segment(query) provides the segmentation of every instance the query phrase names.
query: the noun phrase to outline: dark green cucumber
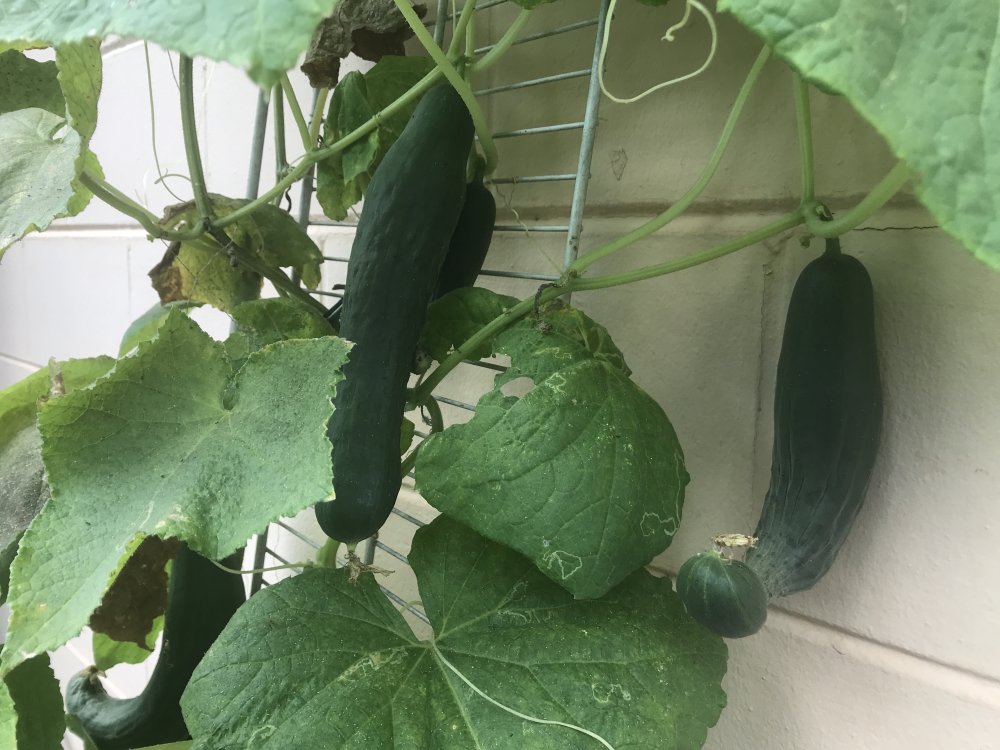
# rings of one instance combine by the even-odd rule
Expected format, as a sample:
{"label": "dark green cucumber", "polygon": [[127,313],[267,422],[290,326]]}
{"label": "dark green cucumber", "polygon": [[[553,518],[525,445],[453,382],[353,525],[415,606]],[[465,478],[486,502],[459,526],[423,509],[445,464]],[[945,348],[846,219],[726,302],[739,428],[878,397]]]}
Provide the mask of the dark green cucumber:
{"label": "dark green cucumber", "polygon": [[331,440],[335,499],[316,505],[316,518],[327,536],[345,542],[356,542],[376,533],[390,513],[401,485],[399,442],[408,376],[428,305],[435,290],[440,269],[458,221],[464,199],[466,166],[473,140],[473,123],[463,101],[450,85],[433,88],[422,99],[397,142],[389,150],[369,186],[348,266],[340,335],[355,343],[335,397],[335,412],[328,425],[328,435]]}
{"label": "dark green cucumber", "polygon": [[[496,218],[496,203],[492,193],[484,184],[481,171],[466,187],[462,211],[460,215],[439,274],[436,288],[431,300],[432,302],[456,289],[474,286],[481,270],[491,244]],[[339,300],[327,310],[326,318],[334,327],[339,327],[343,308],[343,301]]]}
{"label": "dark green cucumber", "polygon": [[830,239],[823,255],[808,264],[797,279],[788,309],[776,378],[771,482],[754,537],[742,563],[717,561],[720,556],[710,551],[689,559],[682,568],[677,590],[691,616],[717,633],[730,638],[750,634],[763,624],[768,599],[809,589],[828,571],[847,536],[862,505],[877,455],[882,419],[882,397],[874,324],[874,303],[870,277],[860,261],[841,252],[839,240]]}
{"label": "dark green cucumber", "polygon": [[757,541],[744,560],[756,572],[773,598],[809,589],[829,570],[861,507],[876,459],[881,429],[883,405],[875,334],[873,291],[870,277],[860,260],[842,253],[838,239],[831,239],[824,254],[807,265],[796,282],[788,310],[776,380],[771,482],[755,534]]}
{"label": "dark green cucumber", "polygon": [[717,634],[729,638],[738,638],[748,636],[760,630],[767,618],[768,595],[762,583],[753,571],[742,562],[730,559],[715,551],[706,551],[693,556],[686,561],[678,573],[676,589],[688,613],[697,621]]}
{"label": "dark green cucumber", "polygon": [[[127,750],[189,739],[189,735],[181,713],[180,699],[193,671],[245,598],[242,577],[220,570],[217,565],[182,544],[174,560],[171,574],[161,650],[151,678],[140,696],[128,699],[114,699],[107,694],[93,667],[74,676],[67,687],[66,702],[68,712],[76,716],[99,750]],[[239,569],[242,559],[242,551],[224,560],[223,565]]]}
{"label": "dark green cucumber", "polygon": [[496,203],[492,193],[484,184],[481,167],[475,177],[466,187],[464,203],[457,225],[451,239],[448,251],[439,273],[437,285],[433,298],[435,300],[456,289],[474,286],[482,267],[491,244],[496,218]]}

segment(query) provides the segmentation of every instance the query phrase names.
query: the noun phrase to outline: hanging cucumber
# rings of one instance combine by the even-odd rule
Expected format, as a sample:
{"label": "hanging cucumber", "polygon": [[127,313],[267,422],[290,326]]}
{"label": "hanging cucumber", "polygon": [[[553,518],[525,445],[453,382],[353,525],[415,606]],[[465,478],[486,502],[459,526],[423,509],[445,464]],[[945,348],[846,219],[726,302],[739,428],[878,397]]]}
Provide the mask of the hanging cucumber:
{"label": "hanging cucumber", "polygon": [[[699,596],[684,600],[689,612],[704,624],[722,635],[750,603],[755,610],[771,599],[811,588],[829,570],[861,507],[876,458],[882,422],[882,397],[874,325],[873,293],[870,277],[860,261],[841,252],[839,239],[829,239],[824,254],[807,265],[796,282],[788,309],[776,380],[771,481],[755,534],[741,567],[731,564],[719,570],[716,562],[697,556],[686,563],[688,580],[694,574],[707,583],[700,587],[686,587],[689,595],[697,591]],[[746,622],[744,636],[756,631],[752,619]]]}
{"label": "hanging cucumber", "polygon": [[399,440],[408,379],[417,342],[446,252],[457,225],[464,198],[466,166],[474,131],[472,121],[463,101],[450,85],[432,88],[421,101],[397,142],[390,149],[371,182],[351,253],[339,335],[355,343],[335,398],[335,412],[328,425],[334,473],[334,499],[316,505],[316,517],[323,531],[332,538],[351,543],[372,535],[381,527],[393,507],[401,483]]}
{"label": "hanging cucumber", "polygon": [[[484,185],[483,170],[485,163],[481,158],[477,158],[476,174],[466,187],[463,207],[438,276],[437,285],[431,301],[438,299],[453,290],[474,285],[482,268],[492,240],[497,210],[493,193]],[[334,327],[339,327],[343,308],[343,300],[339,300],[327,311],[326,318]]]}
{"label": "hanging cucumber", "polygon": [[[174,560],[170,580],[161,651],[149,681],[140,696],[128,699],[118,699],[108,696],[93,667],[74,676],[67,687],[66,702],[68,712],[77,718],[99,750],[127,750],[183,740],[190,738],[180,710],[180,698],[196,666],[246,598],[241,577],[221,570],[212,562],[182,544]],[[239,568],[242,560],[242,551],[222,561],[224,566]]]}

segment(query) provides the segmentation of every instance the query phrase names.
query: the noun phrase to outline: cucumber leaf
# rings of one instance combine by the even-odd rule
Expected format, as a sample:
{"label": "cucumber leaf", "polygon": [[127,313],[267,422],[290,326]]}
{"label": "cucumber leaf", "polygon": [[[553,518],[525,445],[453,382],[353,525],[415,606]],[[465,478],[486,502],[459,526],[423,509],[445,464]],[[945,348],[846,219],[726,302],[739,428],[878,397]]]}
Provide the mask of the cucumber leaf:
{"label": "cucumber leaf", "polygon": [[124,356],[141,343],[153,339],[156,335],[159,328],[173,309],[189,312],[193,308],[199,307],[200,303],[184,300],[165,304],[155,304],[144,313],[133,321],[123,335],[119,349],[119,358]]}
{"label": "cucumber leaf", "polygon": [[332,412],[331,397],[350,345],[337,337],[279,342],[254,353],[236,374],[222,344],[214,341],[181,312],[172,311],[154,340],[144,343],[95,386],[47,402],[39,414],[44,460],[52,497],[24,535],[12,569],[9,603],[11,608],[9,638],[1,658],[4,673],[36,653],[56,648],[80,632],[111,581],[144,536],[177,537],[208,558],[221,559],[243,545],[252,534],[277,517],[291,515],[330,495],[332,483],[326,425]]}
{"label": "cucumber leaf", "polygon": [[[29,232],[45,230],[53,219],[79,214],[89,202],[91,195],[77,180],[83,168],[101,175],[100,165],[87,146],[96,126],[97,105],[102,79],[102,63],[98,40],[87,40],[57,47],[55,64],[34,62],[18,50],[5,50],[0,57],[0,152],[6,156],[0,163],[0,259],[9,246]],[[0,30],[4,22],[3,11],[0,11]]]}
{"label": "cucumber leaf", "polygon": [[336,6],[336,0],[299,0],[294,3],[259,0],[241,5],[237,14],[229,3],[207,3],[202,0],[148,0],[142,3],[95,3],[90,0],[5,0],[0,13],[0,43],[30,41],[54,45],[80,41],[87,37],[105,37],[112,35],[145,39],[171,50],[228,62],[245,69],[260,86],[269,87],[277,82],[281,73],[294,66],[300,54],[305,51],[316,26]]}
{"label": "cucumber leaf", "polygon": [[[417,487],[431,505],[491,539],[510,546],[530,558],[547,575],[581,599],[601,596],[668,546],[679,524],[687,476],[678,439],[661,406],[629,379],[629,369],[605,329],[581,313],[564,305],[547,308],[539,318],[526,318],[500,334],[494,342],[495,351],[511,356],[511,368],[496,378],[494,388],[479,400],[474,417],[466,424],[454,425],[424,441],[415,466]],[[534,386],[522,398],[505,394],[504,386],[527,377]]]}
{"label": "cucumber leaf", "polygon": [[[478,287],[455,289],[429,306],[419,345],[421,351],[438,361],[442,361],[455,349],[479,330],[519,302],[516,298],[498,294]],[[493,341],[489,341],[469,356],[474,360],[490,356],[493,352]]]}
{"label": "cucumber leaf", "polygon": [[[433,62],[426,58],[385,56],[366,74],[353,72],[344,77],[333,92],[324,126],[324,142],[330,144],[361,126],[411,88],[433,68]],[[419,99],[415,100],[395,114],[381,121],[375,130],[343,151],[320,162],[317,166],[317,199],[328,218],[340,221],[346,218],[349,209],[361,199],[376,169],[407,123]]]}
{"label": "cucumber leaf", "polygon": [[150,631],[146,635],[144,644],[140,646],[134,643],[117,641],[101,633],[93,633],[92,642],[92,648],[94,659],[94,666],[101,671],[106,671],[119,664],[138,664],[142,663],[151,656],[155,648],[157,638],[163,629],[165,619],[162,614],[154,620]]}
{"label": "cucumber leaf", "polygon": [[5,683],[0,680],[0,749],[7,750],[17,750],[17,715],[13,700]]}
{"label": "cucumber leaf", "polygon": [[574,724],[603,736],[612,746],[646,750],[678,750],[701,746],[726,701],[720,685],[726,666],[726,645],[687,617],[669,582],[639,570],[601,600],[578,601],[540,574],[530,561],[443,516],[417,532],[409,556],[435,636],[420,642],[369,574],[352,583],[349,570],[314,569],[264,589],[240,609],[195,672],[181,701],[196,750],[323,748],[330,750],[360,747],[450,750],[517,747],[527,750],[592,750],[598,742],[570,728],[524,721],[479,696],[450,669],[449,663],[492,699],[526,715]]}
{"label": "cucumber leaf", "polygon": [[[0,689],[0,747],[18,748],[22,750],[61,750],[65,727],[63,701],[59,686],[50,666],[48,654],[42,654],[25,662],[5,677]],[[16,744],[3,745],[5,726],[9,718],[3,715],[12,710],[16,715]],[[4,706],[3,690],[7,690],[10,704]]]}
{"label": "cucumber leaf", "polygon": [[961,241],[977,258],[1000,270],[1000,131],[995,125],[1000,119],[1000,48],[996,39],[1000,13],[997,3],[965,0],[955,2],[875,3],[864,0],[720,0],[718,8],[732,13],[808,79],[844,95],[857,111],[885,137],[891,149],[917,173],[916,192],[944,229]]}
{"label": "cucumber leaf", "polygon": [[[0,392],[0,603],[5,601],[9,585],[9,569],[16,553],[19,541],[24,531],[48,500],[49,492],[41,459],[41,438],[36,424],[37,406],[49,396],[52,376],[49,369],[43,369]],[[115,361],[106,356],[90,359],[72,360],[57,364],[55,368],[60,373],[64,390],[70,392],[87,386],[110,369]]]}

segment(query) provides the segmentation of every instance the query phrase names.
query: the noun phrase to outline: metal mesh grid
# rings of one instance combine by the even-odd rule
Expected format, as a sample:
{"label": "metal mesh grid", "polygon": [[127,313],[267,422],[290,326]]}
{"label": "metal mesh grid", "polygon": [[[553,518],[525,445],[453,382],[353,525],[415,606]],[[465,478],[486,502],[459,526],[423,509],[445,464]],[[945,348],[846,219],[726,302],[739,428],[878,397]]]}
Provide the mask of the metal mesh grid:
{"label": "metal mesh grid", "polygon": [[[596,75],[599,62],[599,51],[610,0],[599,0],[597,11],[580,3],[583,10],[592,12],[579,20],[524,35],[515,42],[516,47],[587,29],[594,29],[593,57],[590,67],[547,73],[523,80],[475,90],[478,97],[487,97],[505,92],[522,91],[563,81],[589,77],[586,99],[582,104],[582,119],[546,125],[527,124],[523,127],[494,133],[493,138],[503,141],[524,137],[579,131],[581,135],[574,172],[502,176],[486,181],[493,186],[529,183],[573,183],[572,201],[566,223],[550,224],[495,224],[495,232],[561,234],[566,235],[563,268],[575,260],[583,231],[583,220],[599,109],[600,93]],[[269,541],[277,534],[288,534],[311,550],[318,551],[320,545],[306,533],[285,521],[277,521],[257,537],[254,547],[253,569],[293,564],[277,552]],[[256,197],[258,191],[269,105],[268,98],[263,92],[258,101],[246,193],[248,198]],[[296,217],[303,227],[318,226],[354,229],[357,223],[332,221],[322,216],[310,215],[314,176],[311,170],[302,183]],[[378,552],[410,571],[406,554],[375,536],[358,546],[364,563],[372,564]],[[489,268],[490,257],[480,276],[550,282],[558,279],[556,275],[494,269]],[[406,600],[388,586],[380,585],[386,596],[425,627],[430,622],[419,606]],[[398,507],[393,509],[389,523],[404,524],[403,536],[408,540],[416,529],[428,522]],[[433,26],[436,41],[443,42],[451,16],[448,0],[438,0],[436,17],[425,25]],[[435,395],[439,403],[469,412],[475,411],[475,404],[448,395]],[[251,594],[276,581],[274,575],[266,579],[258,572],[251,579]],[[506,0],[481,0],[476,13],[483,14],[510,1]],[[465,364],[490,371],[505,371],[503,365],[484,361]],[[323,298],[340,298],[344,292],[333,290],[313,292]],[[348,257],[324,254],[324,260],[333,263],[347,263]],[[416,429],[414,445],[429,436],[427,432]],[[475,49],[479,55],[493,48],[493,44]],[[406,483],[412,489],[412,473]]]}

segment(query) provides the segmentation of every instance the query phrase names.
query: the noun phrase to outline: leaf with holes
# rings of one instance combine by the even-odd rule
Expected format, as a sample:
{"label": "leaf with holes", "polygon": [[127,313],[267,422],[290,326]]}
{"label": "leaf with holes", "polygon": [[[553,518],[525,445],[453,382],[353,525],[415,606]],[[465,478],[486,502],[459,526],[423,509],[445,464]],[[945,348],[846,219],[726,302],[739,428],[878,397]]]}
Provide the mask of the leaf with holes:
{"label": "leaf with holes", "polygon": [[52,497],[24,535],[12,569],[10,630],[1,665],[6,672],[31,655],[60,646],[81,631],[108,585],[145,535],[182,538],[199,552],[216,560],[228,555],[271,520],[294,513],[329,496],[333,485],[326,425],[332,413],[331,397],[350,344],[336,337],[278,342],[252,354],[236,374],[222,344],[214,341],[181,312],[173,310],[153,340],[142,344],[93,387],[50,400],[39,413],[44,460]]}
{"label": "leaf with holes", "polygon": [[[604,328],[576,310],[560,305],[546,310],[541,317],[524,319],[495,338],[494,349],[511,357],[511,369],[497,377],[494,389],[479,400],[474,417],[466,424],[452,426],[423,443],[415,465],[418,488],[431,505],[493,539],[526,554],[548,576],[580,598],[599,597],[668,546],[679,523],[687,475],[679,442],[661,406],[629,379],[629,369]],[[533,385],[524,396],[507,395],[504,389],[525,378]]]}
{"label": "leaf with holes", "polygon": [[718,5],[762,36],[775,51],[809,79],[842,94],[885,137],[893,151],[917,173],[916,193],[944,227],[985,263],[1000,269],[1000,144],[1000,85],[1000,45],[998,41],[998,3],[969,0],[950,2],[873,3],[868,0],[721,0]]}
{"label": "leaf with holes", "polygon": [[[720,684],[726,665],[726,645],[686,615],[669,582],[639,570],[601,600],[577,601],[538,572],[530,561],[449,519],[441,517],[416,533],[410,557],[434,635],[432,641],[419,641],[369,574],[352,584],[348,570],[316,569],[264,589],[239,610],[194,674],[182,699],[185,720],[195,740],[193,750],[283,750],[287,748],[445,750],[518,747],[527,750],[592,750],[600,745],[592,735],[604,737],[610,746],[640,750],[682,750],[701,746],[726,702]],[[535,723],[510,711],[549,722]]]}

